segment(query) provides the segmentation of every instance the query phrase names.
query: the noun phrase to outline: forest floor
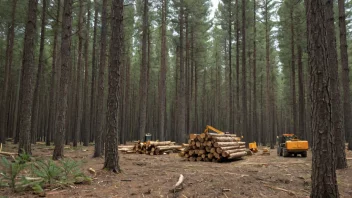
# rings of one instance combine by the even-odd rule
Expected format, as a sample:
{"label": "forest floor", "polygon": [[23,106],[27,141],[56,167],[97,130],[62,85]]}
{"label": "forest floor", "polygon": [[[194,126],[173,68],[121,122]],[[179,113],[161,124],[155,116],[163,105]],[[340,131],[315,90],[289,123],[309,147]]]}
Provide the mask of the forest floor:
{"label": "forest floor", "polygon": [[[271,150],[271,155],[267,156],[258,154],[228,163],[196,162],[191,162],[185,161],[176,154],[154,156],[135,154],[124,154],[120,153],[120,165],[122,173],[116,174],[102,170],[104,161],[103,158],[92,158],[94,147],[89,145],[89,147],[65,148],[65,156],[77,160],[83,160],[83,170],[89,175],[88,169],[93,168],[97,173],[90,185],[75,185],[68,188],[50,190],[46,191],[46,196],[58,198],[63,197],[67,198],[72,197],[99,197],[103,198],[116,197],[126,198],[131,197],[141,198],[154,197],[172,198],[173,197],[189,198],[222,197],[226,198],[235,197],[266,197],[270,198],[279,197],[309,197],[311,178],[310,180],[311,166],[311,153],[310,151],[307,158],[296,157],[285,158],[277,156],[276,150]],[[341,197],[352,197],[352,168],[337,171],[339,189]],[[52,154],[53,148],[38,144],[33,146],[33,157],[45,157],[50,158]],[[8,189],[0,189],[0,196],[11,197],[37,197],[30,192],[21,192],[14,194]],[[184,177],[183,188],[180,192],[169,192],[178,180],[181,173]],[[2,149],[5,151],[16,151],[17,145],[8,144]],[[352,167],[352,152],[348,151],[347,154],[349,167]]]}

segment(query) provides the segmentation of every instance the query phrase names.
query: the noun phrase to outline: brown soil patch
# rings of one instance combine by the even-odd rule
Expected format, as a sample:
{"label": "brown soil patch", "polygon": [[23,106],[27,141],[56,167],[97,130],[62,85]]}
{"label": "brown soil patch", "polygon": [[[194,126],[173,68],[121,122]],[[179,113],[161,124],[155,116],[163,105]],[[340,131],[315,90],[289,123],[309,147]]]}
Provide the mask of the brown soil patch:
{"label": "brown soil patch", "polygon": [[[116,174],[102,170],[104,160],[101,158],[92,158],[94,147],[79,147],[75,149],[68,147],[65,150],[65,156],[78,160],[83,160],[83,168],[86,174],[90,174],[87,169],[92,168],[96,170],[97,174],[91,185],[76,185],[63,189],[47,190],[47,197],[63,198],[78,197],[97,197],[106,198],[110,197],[133,198],[161,197],[165,198],[170,197],[191,198],[222,197],[226,198],[247,197],[266,197],[270,198],[279,197],[309,197],[310,189],[311,153],[309,153],[307,158],[296,157],[288,158],[278,157],[275,150],[271,150],[271,156],[264,156],[257,154],[229,163],[193,162],[185,161],[176,154],[153,156],[134,154],[120,154],[120,165],[122,169],[122,173]],[[352,197],[352,168],[337,171],[339,188],[341,197]],[[51,157],[53,147],[46,147],[43,145],[33,145],[33,151],[34,157]],[[29,192],[23,192],[14,194],[8,189],[0,189],[0,196],[11,197],[37,197]],[[170,192],[171,187],[178,181],[180,174],[183,174],[185,178],[182,191],[177,192]],[[16,145],[8,144],[2,149],[5,151],[16,151]],[[347,152],[348,158],[352,158],[352,152]],[[349,166],[352,167],[352,160],[348,160]]]}

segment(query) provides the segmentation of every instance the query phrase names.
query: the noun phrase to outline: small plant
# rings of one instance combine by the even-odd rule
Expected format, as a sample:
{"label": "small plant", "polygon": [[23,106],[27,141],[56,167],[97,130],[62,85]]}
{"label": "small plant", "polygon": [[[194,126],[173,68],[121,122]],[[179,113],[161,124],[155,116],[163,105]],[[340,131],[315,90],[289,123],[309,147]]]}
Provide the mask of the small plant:
{"label": "small plant", "polygon": [[19,158],[16,158],[14,162],[11,162],[4,157],[3,156],[1,162],[4,169],[1,170],[0,175],[0,185],[3,186],[8,186],[12,188],[14,192],[15,190],[16,192],[16,182],[18,181],[18,177],[21,172],[26,166],[26,164],[22,162]]}
{"label": "small plant", "polygon": [[44,182],[44,183],[48,183],[50,185],[54,184],[57,180],[60,180],[60,176],[61,178],[63,172],[61,168],[57,165],[55,163],[53,160],[49,159],[50,160],[42,160],[38,161],[32,165],[32,171],[34,175],[38,177],[43,178]]}
{"label": "small plant", "polygon": [[80,168],[81,164],[82,163],[71,159],[65,159],[60,161],[61,166],[63,170],[63,180],[67,182],[68,183],[83,183],[87,182],[90,183],[91,181],[91,179],[82,172]]}

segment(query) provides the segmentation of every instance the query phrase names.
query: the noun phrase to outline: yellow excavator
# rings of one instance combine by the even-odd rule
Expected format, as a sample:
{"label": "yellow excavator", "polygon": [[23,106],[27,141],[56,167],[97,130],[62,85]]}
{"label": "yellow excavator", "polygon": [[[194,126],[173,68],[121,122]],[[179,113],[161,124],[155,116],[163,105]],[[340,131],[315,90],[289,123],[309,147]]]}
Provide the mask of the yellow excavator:
{"label": "yellow excavator", "polygon": [[300,157],[307,157],[308,145],[308,141],[304,140],[300,140],[296,135],[292,134],[284,134],[279,137],[279,145],[277,151],[277,155],[280,156],[288,157],[292,155],[296,156],[295,157],[299,154],[302,156]]}

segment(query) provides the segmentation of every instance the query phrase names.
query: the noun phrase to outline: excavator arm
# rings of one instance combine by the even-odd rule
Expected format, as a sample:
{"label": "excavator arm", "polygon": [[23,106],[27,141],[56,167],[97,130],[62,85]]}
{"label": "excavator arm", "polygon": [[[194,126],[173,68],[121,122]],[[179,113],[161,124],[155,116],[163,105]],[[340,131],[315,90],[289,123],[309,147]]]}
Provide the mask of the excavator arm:
{"label": "excavator arm", "polygon": [[225,133],[209,125],[207,125],[204,131],[204,133],[208,133],[209,131],[210,130],[219,134],[225,134]]}

